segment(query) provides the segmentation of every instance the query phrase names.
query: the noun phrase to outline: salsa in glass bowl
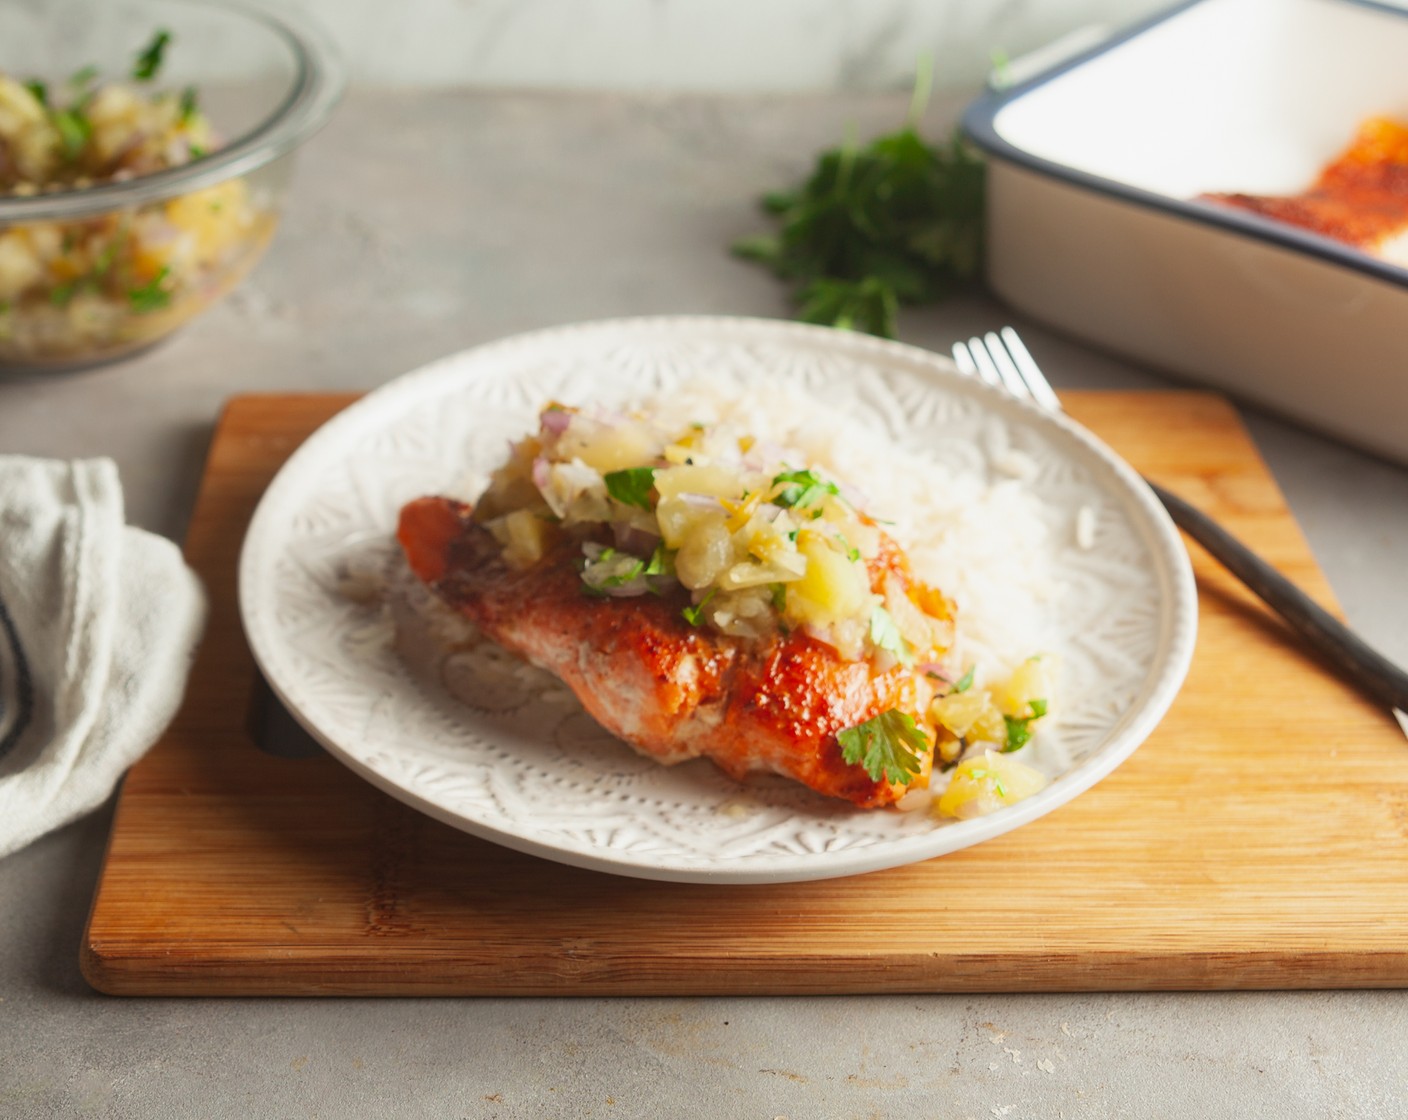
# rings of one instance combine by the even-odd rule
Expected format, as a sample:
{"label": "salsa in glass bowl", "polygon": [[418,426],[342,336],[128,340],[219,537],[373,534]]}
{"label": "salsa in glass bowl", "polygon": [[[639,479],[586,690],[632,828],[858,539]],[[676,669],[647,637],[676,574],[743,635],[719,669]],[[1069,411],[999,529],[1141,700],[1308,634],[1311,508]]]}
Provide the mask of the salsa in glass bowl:
{"label": "salsa in glass bowl", "polygon": [[169,336],[238,285],[264,253],[276,229],[296,148],[325,121],[342,91],[342,72],[319,33],[278,13],[199,0],[126,0],[102,4],[44,0],[0,7],[0,375],[84,368],[128,356]]}

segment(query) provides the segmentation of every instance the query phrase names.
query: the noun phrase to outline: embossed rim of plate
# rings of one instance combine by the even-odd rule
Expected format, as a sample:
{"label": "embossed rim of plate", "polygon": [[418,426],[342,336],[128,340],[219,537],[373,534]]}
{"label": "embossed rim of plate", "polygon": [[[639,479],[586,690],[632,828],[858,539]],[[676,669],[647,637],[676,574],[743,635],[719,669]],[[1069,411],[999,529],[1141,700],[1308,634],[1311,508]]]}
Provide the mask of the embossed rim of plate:
{"label": "embossed rim of plate", "polygon": [[[514,335],[441,358],[391,380],[327,421],[294,452],[265,491],[250,523],[241,552],[238,577],[240,612],[253,657],[272,689],[302,727],[343,764],[384,792],[441,822],[515,850],[584,869],[662,881],[732,884],[781,883],[847,876],[909,864],[953,852],[1009,832],[1056,809],[1106,777],[1148,737],[1171,705],[1186,676],[1196,640],[1197,600],[1190,560],[1175,525],[1141,477],[1098,438],[1067,416],[1049,413],[957,371],[947,357],[907,344],[781,320],[742,317],[681,315],[589,321]],[[305,696],[278,671],[277,641],[262,575],[279,549],[279,534],[305,475],[337,457],[339,448],[354,436],[376,428],[378,415],[400,416],[417,398],[437,394],[446,384],[478,375],[484,362],[540,347],[555,349],[587,333],[657,338],[671,334],[739,343],[805,341],[916,372],[982,402],[988,412],[1020,414],[1023,422],[1058,440],[1108,483],[1106,492],[1131,514],[1149,547],[1162,599],[1157,617],[1162,640],[1135,703],[1089,756],[1036,794],[996,813],[862,849],[772,857],[746,866],[679,863],[538,840],[514,831],[508,822],[470,817],[432,800],[372,766],[320,723],[317,698]]]}

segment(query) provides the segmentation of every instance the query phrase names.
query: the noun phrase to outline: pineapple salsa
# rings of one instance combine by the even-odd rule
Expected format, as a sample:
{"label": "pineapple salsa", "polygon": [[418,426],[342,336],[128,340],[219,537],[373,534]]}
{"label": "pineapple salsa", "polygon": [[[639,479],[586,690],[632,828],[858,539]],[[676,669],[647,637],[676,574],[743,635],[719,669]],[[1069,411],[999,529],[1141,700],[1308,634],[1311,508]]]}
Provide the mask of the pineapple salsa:
{"label": "pineapple salsa", "polygon": [[1031,657],[1005,680],[981,688],[973,670],[933,660],[955,645],[954,608],[943,596],[918,583],[910,593],[888,576],[874,578],[869,564],[895,545],[844,486],[777,445],[724,425],[691,424],[679,431],[663,428],[644,415],[595,414],[553,403],[541,412],[539,432],[516,443],[475,507],[475,517],[492,533],[510,567],[530,569],[565,537],[583,537],[579,564],[584,595],[624,598],[684,588],[690,600],[680,613],[689,625],[750,641],[799,630],[832,646],[846,661],[868,660],[877,673],[902,665],[925,676],[935,697],[926,710],[927,727],[895,709],[837,734],[845,759],[899,784],[927,782],[921,758],[932,750],[935,772],[949,771],[948,784],[934,803],[938,813],[959,818],[979,816],[1020,800],[1045,786],[1045,776],[1012,755],[1026,746],[1050,709],[1055,667],[1051,658]]}
{"label": "pineapple salsa", "polygon": [[[234,285],[250,266],[272,231],[272,218],[255,205],[246,180],[239,178],[134,208],[111,210],[65,221],[34,221],[0,227],[0,362],[26,363],[74,360],[111,347],[134,347],[162,336]],[[222,146],[194,88],[158,89],[154,86],[172,36],[160,30],[136,56],[125,80],[105,80],[94,66],[84,67],[59,84],[0,73],[0,197],[22,198],[76,191],[132,179],[188,164]]]}

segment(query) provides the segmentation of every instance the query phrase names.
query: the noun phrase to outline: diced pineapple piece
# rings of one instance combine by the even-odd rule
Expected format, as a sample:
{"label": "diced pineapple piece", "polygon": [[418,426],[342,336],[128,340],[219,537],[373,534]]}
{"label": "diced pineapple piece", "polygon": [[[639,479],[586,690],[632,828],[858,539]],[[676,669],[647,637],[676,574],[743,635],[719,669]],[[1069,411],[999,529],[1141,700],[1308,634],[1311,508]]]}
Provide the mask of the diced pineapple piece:
{"label": "diced pineapple piece", "polygon": [[115,83],[101,87],[88,102],[84,112],[92,133],[88,142],[94,159],[100,164],[105,164],[115,159],[125,146],[131,144],[135,137],[139,143],[143,135],[141,126],[142,106],[139,94],[133,87]]}
{"label": "diced pineapple piece", "polygon": [[944,728],[940,726],[937,730],[935,746],[935,754],[936,760],[945,764],[954,762],[962,752],[963,743]]}
{"label": "diced pineapple piece", "polygon": [[807,568],[801,578],[788,584],[785,615],[794,622],[825,626],[864,614],[868,620],[871,594],[866,568],[835,549],[822,533],[803,529],[798,535],[797,550],[807,559]]}
{"label": "diced pineapple piece", "polygon": [[736,562],[731,536],[725,526],[723,515],[705,515],[698,518],[689,525],[675,558],[676,575],[682,585],[692,590],[702,589],[713,583]]}
{"label": "diced pineapple piece", "polygon": [[19,82],[5,75],[0,75],[0,142],[5,145],[7,159],[19,173],[19,181],[33,184],[47,182],[59,161],[61,150],[61,137],[46,108],[31,91]]}
{"label": "diced pineapple piece", "polygon": [[759,638],[773,631],[774,625],[770,610],[770,593],[764,589],[720,593],[710,601],[709,614],[711,622],[723,633],[744,638]]}
{"label": "diced pineapple piece", "polygon": [[835,495],[826,494],[811,510],[820,512],[821,520],[846,534],[848,538],[854,535],[858,536],[862,526],[851,507]]}
{"label": "diced pineapple piece", "polygon": [[666,497],[662,495],[656,507],[655,514],[663,542],[667,548],[678,548],[682,543],[690,525],[698,514],[682,497]]}
{"label": "diced pineapple piece", "polygon": [[1017,718],[1031,718],[1035,713],[1031,706],[1033,701],[1041,701],[1045,713],[1050,711],[1052,698],[1055,691],[1057,663],[1053,656],[1039,656],[1027,659],[1016,669],[1008,680],[992,690],[994,701],[1004,714]]}
{"label": "diced pineapple piece", "polygon": [[692,503],[683,496],[678,495],[661,499],[657,505],[655,513],[661,535],[667,548],[680,548],[698,525],[706,521],[716,522],[722,527],[727,516],[721,506],[700,506]]}
{"label": "diced pineapple piece", "polygon": [[528,437],[511,445],[509,459],[490,475],[490,484],[475,507],[475,519],[482,522],[498,517],[509,511],[541,503],[543,499],[531,477],[534,458],[542,451],[541,442],[537,437]]}
{"label": "diced pineapple piece", "polygon": [[737,498],[744,489],[743,481],[737,472],[726,467],[714,465],[686,465],[673,467],[657,471],[654,477],[654,485],[661,498],[690,493],[727,498]]}
{"label": "diced pineapple piece", "polygon": [[776,564],[745,561],[733,565],[720,575],[716,582],[722,590],[730,591],[794,581],[799,578],[798,573]]}
{"label": "diced pineapple piece", "polygon": [[959,764],[935,807],[939,814],[960,819],[969,819],[987,814],[1031,796],[1046,786],[1048,780],[1042,773],[1010,756],[987,750],[981,758],[971,758]]}
{"label": "diced pineapple piece", "polygon": [[842,526],[841,530],[850,544],[857,549],[864,559],[872,559],[878,555],[880,546],[880,534],[876,528],[856,520],[852,520]]}
{"label": "diced pineapple piece", "polygon": [[556,457],[568,459],[578,458],[601,474],[646,465],[655,459],[660,449],[659,441],[646,427],[631,423],[607,425],[574,415],[567,430],[560,439],[555,450]]}
{"label": "diced pineapple piece", "polygon": [[535,514],[527,510],[517,510],[487,523],[487,528],[503,548],[504,561],[510,566],[521,570],[532,567],[542,559],[555,528]]}
{"label": "diced pineapple piece", "polygon": [[755,514],[735,535],[735,546],[762,562],[784,569],[787,574],[778,578],[785,580],[795,579],[805,572],[807,564],[806,559],[798,551],[789,534],[792,524],[784,515],[771,522]]}
{"label": "diced pineapple piece", "polygon": [[700,463],[704,453],[702,446],[706,432],[705,425],[693,425],[673,442],[666,445],[662,451],[661,457],[671,464],[684,465]]}
{"label": "diced pineapple piece", "polygon": [[995,705],[990,705],[978,717],[971,726],[967,737],[970,742],[990,742],[1005,745],[1008,737],[1007,726],[1002,714]]}
{"label": "diced pineapple piece", "polygon": [[172,199],[166,206],[166,216],[171,223],[192,236],[195,255],[201,260],[214,260],[234,245],[241,243],[253,218],[248,201],[248,186],[243,179],[233,179],[224,183]]}
{"label": "diced pineapple piece", "polygon": [[985,714],[993,711],[991,695],[985,690],[971,688],[962,692],[952,693],[935,699],[930,706],[930,718],[959,738],[967,738],[970,732]]}
{"label": "diced pineapple piece", "polygon": [[727,527],[731,533],[740,533],[754,518],[754,513],[761,501],[762,494],[754,493],[747,497],[737,500],[721,499],[725,508],[729,513]]}

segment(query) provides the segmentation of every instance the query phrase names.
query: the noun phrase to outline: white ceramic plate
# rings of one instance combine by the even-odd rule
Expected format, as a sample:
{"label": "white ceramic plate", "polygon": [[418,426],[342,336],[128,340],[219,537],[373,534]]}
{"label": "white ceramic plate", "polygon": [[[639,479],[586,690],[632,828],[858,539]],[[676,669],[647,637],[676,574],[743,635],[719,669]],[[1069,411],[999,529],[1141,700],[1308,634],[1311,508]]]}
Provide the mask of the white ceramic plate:
{"label": "white ceramic plate", "polygon": [[[289,711],[337,758],[386,792],[446,823],[515,849],[581,867],[652,879],[733,883],[781,882],[848,875],[927,859],[999,835],[1055,809],[1111,772],[1154,729],[1182,683],[1195,641],[1196,601],[1188,555],[1166,514],[1132,470],[1076,423],[1048,415],[956,373],[948,360],[922,350],[849,333],[765,319],[669,318],[600,322],[524,335],[455,355],[393,381],[329,421],[298,450],[267,489],[250,527],[241,557],[240,596],[245,629],[258,664]],[[1063,668],[1060,721],[1045,759],[1053,781],[1037,795],[989,816],[964,822],[940,820],[926,812],[860,811],[777,778],[737,785],[704,760],[663,768],[605,734],[567,695],[541,692],[505,672],[479,708],[468,707],[408,671],[390,647],[386,623],[342,593],[348,557],[391,556],[398,507],[501,460],[507,441],[533,429],[543,402],[629,401],[702,376],[743,389],[756,379],[815,392],[909,452],[980,470],[995,448],[1021,450],[1049,524],[1061,594],[1053,606]],[[1096,514],[1096,548],[1079,548],[1071,525],[1086,506]]]}

